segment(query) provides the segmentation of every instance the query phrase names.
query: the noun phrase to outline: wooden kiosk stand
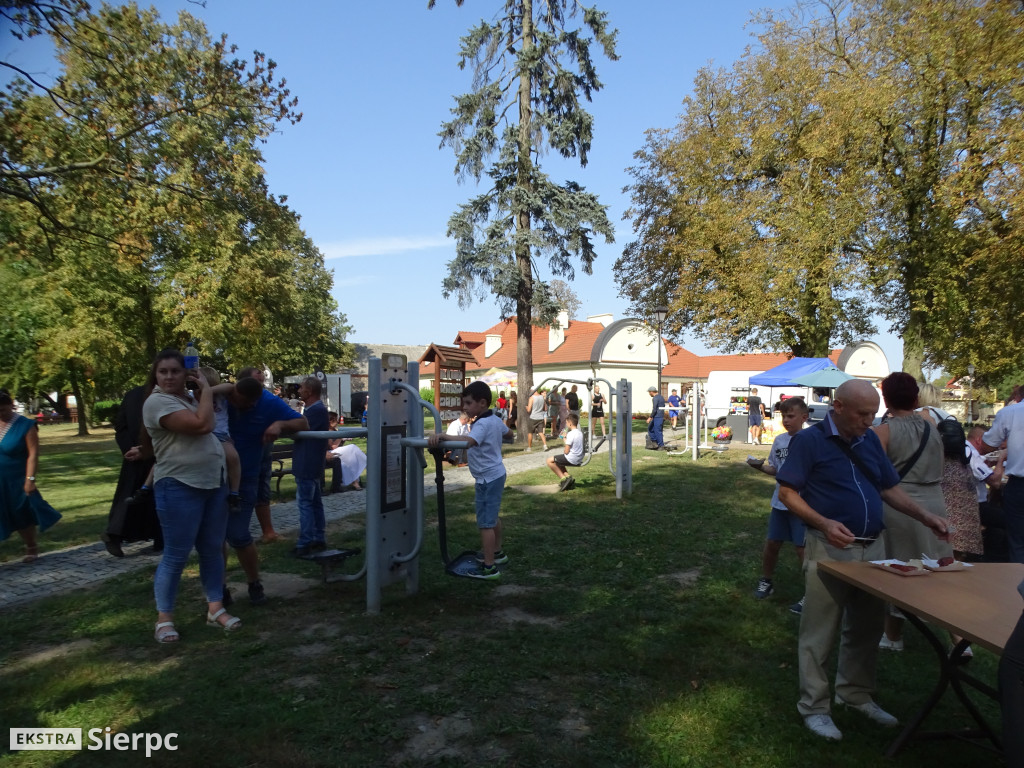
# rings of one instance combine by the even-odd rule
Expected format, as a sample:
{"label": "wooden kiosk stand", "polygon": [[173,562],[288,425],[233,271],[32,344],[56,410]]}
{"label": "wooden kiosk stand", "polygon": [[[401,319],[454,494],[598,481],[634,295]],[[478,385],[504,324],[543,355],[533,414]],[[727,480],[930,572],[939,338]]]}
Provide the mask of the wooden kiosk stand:
{"label": "wooden kiosk stand", "polygon": [[420,359],[418,363],[430,362],[434,367],[434,406],[438,409],[441,419],[440,431],[444,432],[451,422],[457,420],[462,409],[462,399],[461,394],[465,386],[467,362],[475,365],[476,361],[471,352],[463,348],[431,344]]}

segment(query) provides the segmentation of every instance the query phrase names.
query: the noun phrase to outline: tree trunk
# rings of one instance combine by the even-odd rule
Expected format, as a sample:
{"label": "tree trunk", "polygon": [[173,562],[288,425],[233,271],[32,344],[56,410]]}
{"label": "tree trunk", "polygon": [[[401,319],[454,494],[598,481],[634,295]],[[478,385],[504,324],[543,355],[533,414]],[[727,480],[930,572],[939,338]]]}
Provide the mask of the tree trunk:
{"label": "tree trunk", "polygon": [[[533,385],[532,336],[532,307],[533,289],[532,268],[529,245],[525,238],[531,227],[530,212],[525,209],[514,211],[516,223],[516,237],[514,247],[514,254],[520,277],[517,299],[517,374],[520,389],[517,440],[521,442],[526,441],[529,428],[527,405]],[[532,121],[531,92],[532,81],[528,69],[520,73],[518,96],[519,116],[518,178],[517,183],[522,190],[532,191],[531,156]],[[523,56],[534,46],[533,35],[532,0],[524,0],[522,7],[523,19]]]}
{"label": "tree trunk", "polygon": [[924,340],[922,330],[923,319],[918,312],[911,310],[907,324],[902,333],[903,349],[903,371],[912,375],[919,381],[923,381]]}
{"label": "tree trunk", "polygon": [[87,419],[88,413],[76,365],[74,360],[68,360],[69,379],[73,394],[76,400],[78,420],[78,436],[88,436],[89,434]]}
{"label": "tree trunk", "polygon": [[147,362],[152,362],[155,358],[158,351],[156,337],[156,326],[152,301],[152,294],[148,287],[143,288],[142,300],[144,339],[146,358]]}

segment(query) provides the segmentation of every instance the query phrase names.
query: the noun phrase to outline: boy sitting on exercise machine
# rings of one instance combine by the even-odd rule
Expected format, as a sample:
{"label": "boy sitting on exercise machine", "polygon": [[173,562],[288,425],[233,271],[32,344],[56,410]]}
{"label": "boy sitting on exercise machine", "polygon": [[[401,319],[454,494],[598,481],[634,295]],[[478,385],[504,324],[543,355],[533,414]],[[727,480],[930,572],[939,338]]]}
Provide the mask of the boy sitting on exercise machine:
{"label": "boy sitting on exercise machine", "polygon": [[569,466],[581,466],[584,451],[582,431],[578,429],[578,417],[571,412],[566,418],[568,430],[564,439],[564,454],[548,457],[546,464],[560,479],[559,487],[560,491],[571,490],[575,485],[575,479],[564,469]]}

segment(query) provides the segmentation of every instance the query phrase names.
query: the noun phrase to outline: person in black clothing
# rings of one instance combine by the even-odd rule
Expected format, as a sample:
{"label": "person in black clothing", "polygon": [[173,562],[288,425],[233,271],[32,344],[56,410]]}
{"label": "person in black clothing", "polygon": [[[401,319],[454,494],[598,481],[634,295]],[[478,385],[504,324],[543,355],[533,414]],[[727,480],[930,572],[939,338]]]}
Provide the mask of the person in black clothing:
{"label": "person in black clothing", "polygon": [[566,396],[567,406],[569,415],[575,415],[577,424],[579,423],[580,413],[580,400],[577,393],[578,389],[577,385],[572,385],[570,392]]}
{"label": "person in black clothing", "polygon": [[747,398],[748,408],[748,417],[750,442],[760,445],[765,414],[763,402],[757,395],[758,390],[754,387],[751,391],[751,396]]}
{"label": "person in black clothing", "polygon": [[[1024,614],[1022,614],[1006,643],[998,668],[998,674],[1003,730],[1003,746],[1007,766],[1017,766],[1024,765],[1024,729],[1019,728],[1024,719]],[[1017,587],[1024,598],[1024,581]]]}
{"label": "person in black clothing", "polygon": [[648,427],[648,447],[654,450],[668,450],[664,444],[663,433],[663,427],[666,403],[662,395],[652,385],[648,391],[652,398],[652,405],[651,416],[647,419]]}
{"label": "person in black clothing", "polygon": [[[154,463],[155,459],[132,459],[124,458],[122,464],[115,493],[108,517],[108,525],[101,538],[110,554],[116,557],[125,557],[121,545],[126,542],[153,540],[153,552],[160,552],[163,548],[163,537],[152,492],[140,492]],[[149,394],[144,386],[137,386],[125,394],[115,419],[115,440],[123,455],[140,444],[143,404]]]}

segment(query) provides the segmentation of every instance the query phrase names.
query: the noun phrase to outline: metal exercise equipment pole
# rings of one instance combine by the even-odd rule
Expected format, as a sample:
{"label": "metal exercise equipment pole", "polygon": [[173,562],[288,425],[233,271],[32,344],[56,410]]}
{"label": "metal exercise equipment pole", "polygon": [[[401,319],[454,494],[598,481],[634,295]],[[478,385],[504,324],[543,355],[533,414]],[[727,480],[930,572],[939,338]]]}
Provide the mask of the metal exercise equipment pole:
{"label": "metal exercise equipment pole", "polygon": [[[411,561],[419,556],[424,536],[424,471],[428,465],[422,451],[428,447],[424,429],[423,408],[429,409],[434,418],[435,433],[441,433],[441,418],[438,409],[431,403],[420,398],[418,387],[418,363],[413,362],[409,364],[409,384],[393,380],[391,384],[392,392],[406,391],[411,396],[410,429],[412,436],[401,439],[408,459],[409,508],[415,513],[415,537],[412,549],[407,554],[391,553],[390,560],[392,566],[397,566]],[[469,449],[469,443],[462,441],[445,441],[444,448]]]}
{"label": "metal exercise equipment pole", "polygon": [[618,467],[619,471],[615,473],[617,498],[622,498],[623,494],[632,495],[632,453],[633,449],[632,434],[632,384],[624,378],[619,380],[619,385],[616,391],[616,397],[618,409],[616,417],[619,423],[617,447],[619,455]]}
{"label": "metal exercise equipment pole", "polygon": [[693,436],[692,453],[692,460],[696,461],[699,456],[699,449],[700,437],[699,432],[703,406],[701,395],[701,385],[699,381],[695,381],[693,385],[693,408],[691,421],[692,421]]}
{"label": "metal exercise equipment pole", "polygon": [[[419,462],[409,461],[402,441],[410,429],[409,393],[395,384],[409,381],[409,366],[405,355],[389,355],[383,359],[371,357],[369,361],[369,401],[368,422],[366,553],[367,589],[367,612],[374,615],[380,612],[382,588],[390,584],[405,581],[407,593],[412,594],[418,587],[418,558],[413,558],[401,563],[391,562],[394,556],[403,556],[413,551],[417,521],[410,519],[422,514],[422,504],[419,509],[410,506],[410,475],[416,472],[409,467]],[[422,494],[422,467],[419,467],[420,489]],[[412,373],[418,380],[418,369]]]}

